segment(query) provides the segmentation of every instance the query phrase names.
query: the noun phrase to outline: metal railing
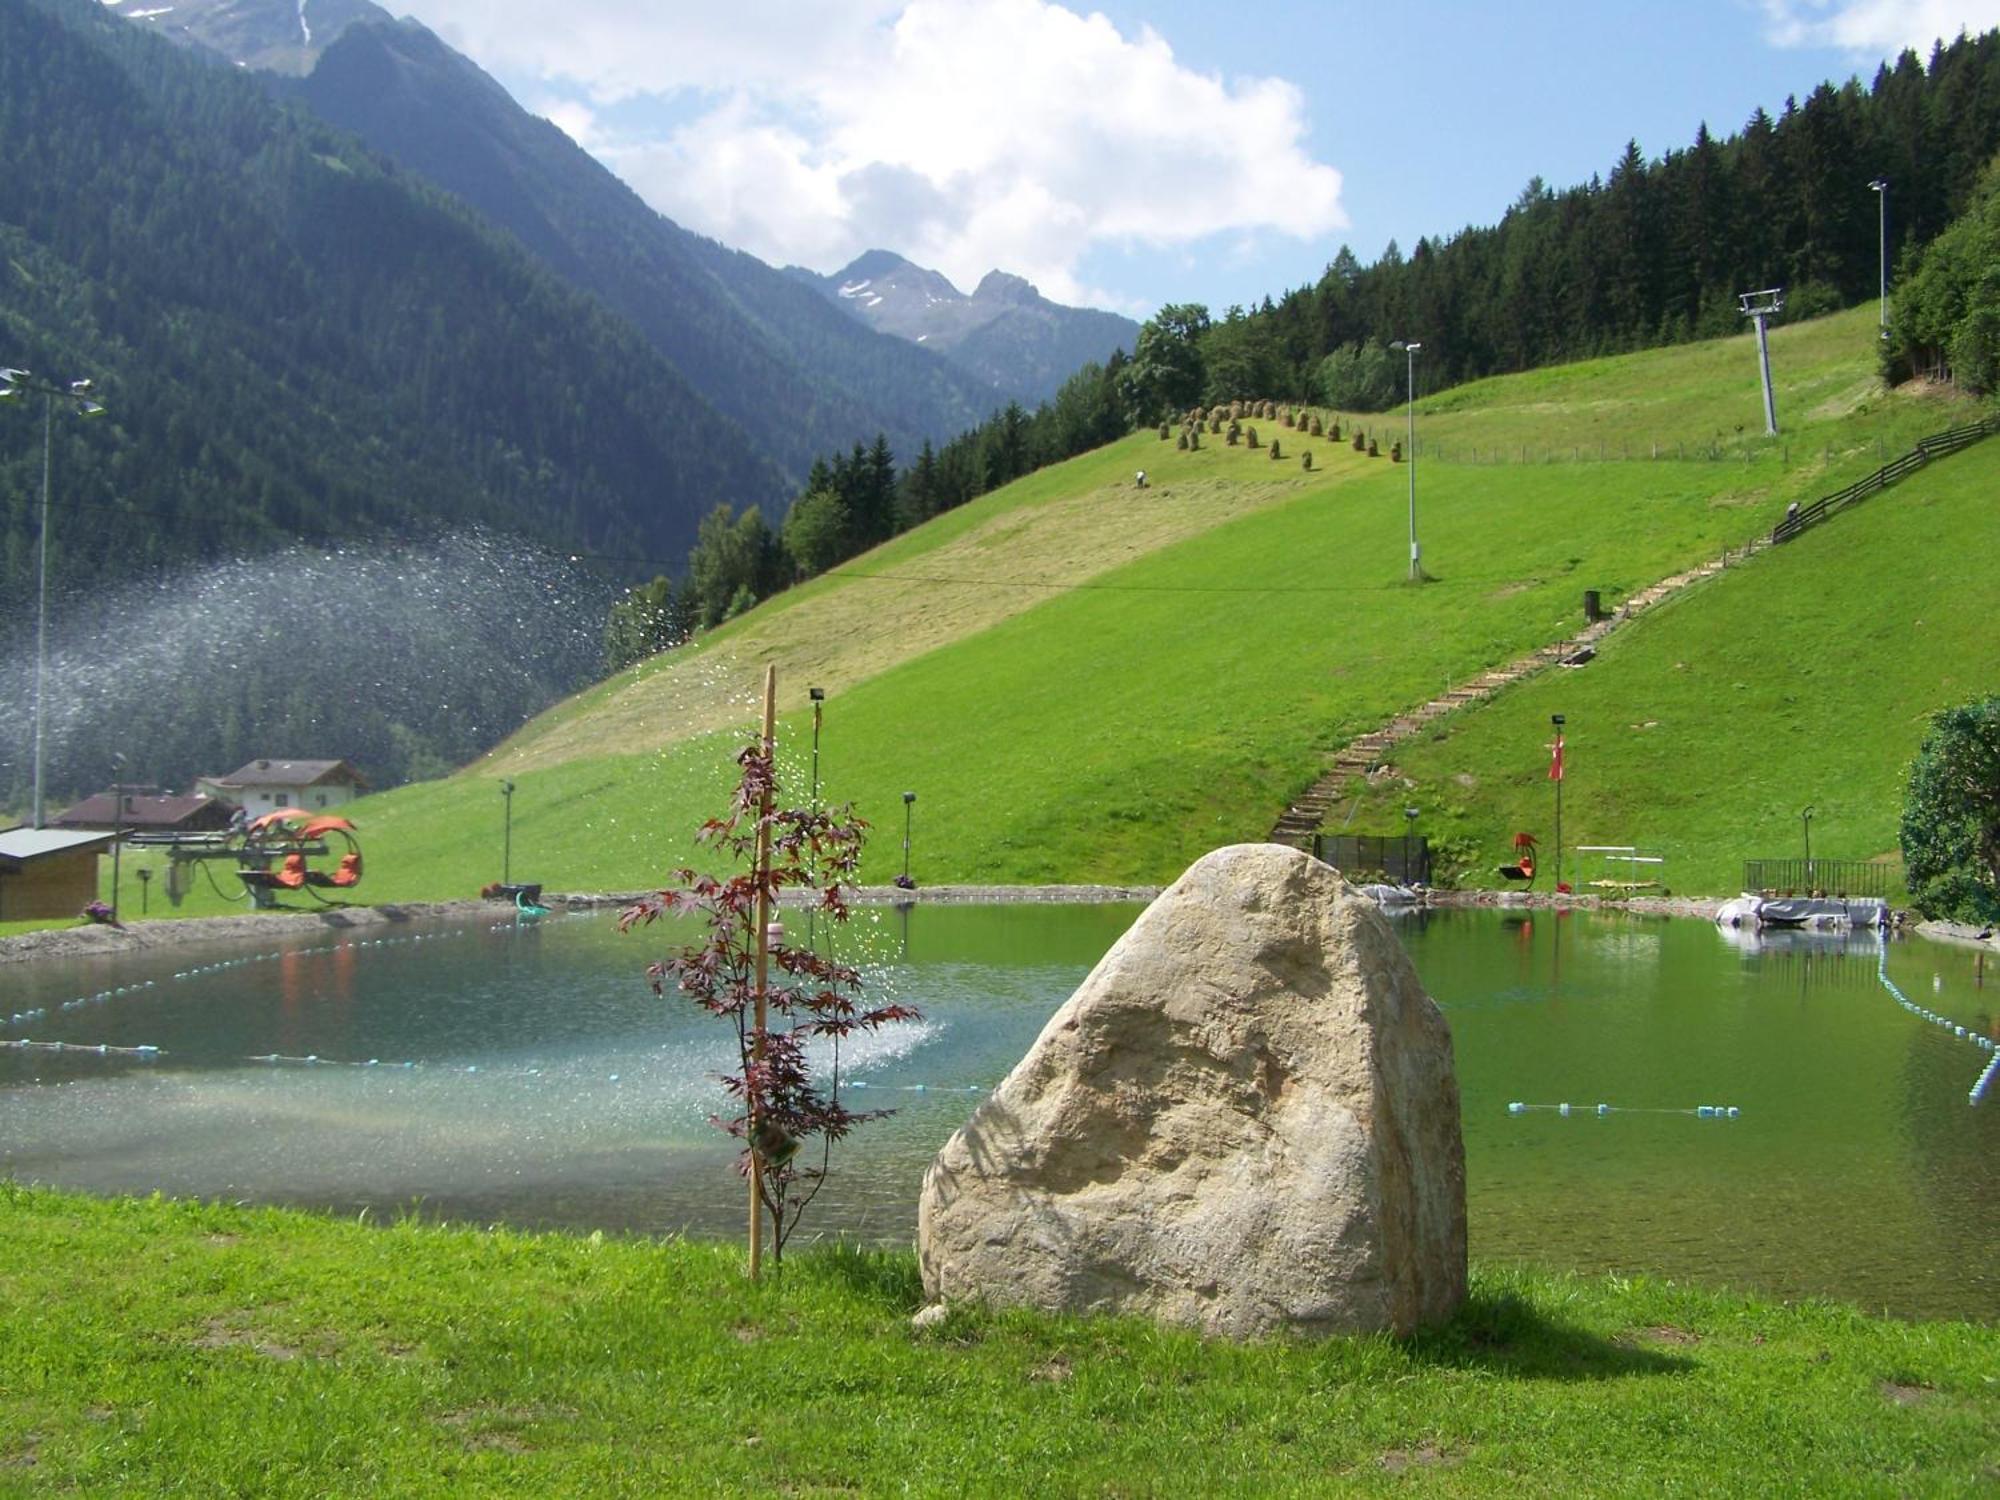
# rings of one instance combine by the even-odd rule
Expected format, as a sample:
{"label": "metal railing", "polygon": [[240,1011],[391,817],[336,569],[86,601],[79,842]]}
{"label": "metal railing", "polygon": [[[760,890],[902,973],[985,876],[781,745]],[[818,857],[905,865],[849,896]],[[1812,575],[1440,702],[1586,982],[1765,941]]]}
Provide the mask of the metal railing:
{"label": "metal railing", "polygon": [[1772,531],[1772,541],[1780,544],[1844,508],[1891,485],[1935,459],[1957,451],[2000,431],[2000,414],[1919,440],[1912,451],[1848,486],[1785,516]]}
{"label": "metal railing", "polygon": [[1889,899],[1902,888],[1903,870],[1901,863],[1812,858],[1748,860],[1743,867],[1743,890],[1750,892],[1770,891],[1801,895],[1816,892],[1838,897]]}
{"label": "metal railing", "polygon": [[1431,857],[1427,838],[1423,836],[1377,836],[1321,833],[1313,836],[1313,856],[1349,876],[1383,877],[1398,884],[1426,883],[1430,881]]}

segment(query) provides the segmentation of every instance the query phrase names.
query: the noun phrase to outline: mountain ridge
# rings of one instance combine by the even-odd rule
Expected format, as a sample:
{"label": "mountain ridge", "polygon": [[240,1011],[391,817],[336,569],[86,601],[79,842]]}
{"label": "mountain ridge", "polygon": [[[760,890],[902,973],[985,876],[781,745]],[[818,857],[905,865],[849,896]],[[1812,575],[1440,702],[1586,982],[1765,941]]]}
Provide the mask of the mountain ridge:
{"label": "mountain ridge", "polygon": [[1052,398],[1064,380],[1089,363],[1106,361],[1115,350],[1133,351],[1140,327],[1132,320],[1102,310],[1067,307],[1046,299],[1028,279],[996,268],[986,273],[969,296],[937,270],[922,267],[893,251],[873,247],[826,277],[795,266],[791,274],[813,285],[854,318],[874,328],[943,353],[998,394],[1034,404]]}

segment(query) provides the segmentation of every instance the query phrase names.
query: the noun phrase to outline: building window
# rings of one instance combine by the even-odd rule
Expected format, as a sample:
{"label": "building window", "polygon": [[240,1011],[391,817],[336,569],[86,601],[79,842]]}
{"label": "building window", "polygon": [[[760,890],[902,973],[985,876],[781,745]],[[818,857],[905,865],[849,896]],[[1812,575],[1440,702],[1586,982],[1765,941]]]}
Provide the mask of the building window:
{"label": "building window", "polygon": [[323,793],[315,795],[315,805],[320,808],[326,807],[327,803],[326,795]]}
{"label": "building window", "polygon": [[289,794],[280,792],[273,795],[274,806],[280,808],[285,807],[289,805]]}

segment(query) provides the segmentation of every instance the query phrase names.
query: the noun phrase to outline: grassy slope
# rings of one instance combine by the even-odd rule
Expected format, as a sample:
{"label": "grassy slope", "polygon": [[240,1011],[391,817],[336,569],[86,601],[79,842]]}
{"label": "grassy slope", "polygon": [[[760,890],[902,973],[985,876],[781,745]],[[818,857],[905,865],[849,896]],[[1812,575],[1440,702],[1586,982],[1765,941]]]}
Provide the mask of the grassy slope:
{"label": "grassy slope", "polygon": [[[2000,444],[1989,442],[1952,459],[1615,633],[1598,660],[1582,671],[1549,673],[1450,723],[1446,734],[1396,758],[1432,833],[1477,839],[1486,851],[1473,883],[1499,884],[1490,871],[1516,827],[1551,834],[1553,789],[1546,776],[1550,713],[1566,714],[1569,776],[1565,783],[1565,844],[1637,844],[1667,857],[1666,881],[1676,889],[1724,893],[1738,888],[1744,858],[1797,856],[1801,849],[1800,810],[1814,805],[1813,850],[1825,858],[1867,859],[1894,853],[1903,774],[1936,708],[2000,688],[2000,507]],[[1397,812],[1376,796],[1356,826],[1389,827]],[[1569,869],[1587,880],[1606,873],[1594,857]]]}
{"label": "grassy slope", "polygon": [[[1773,338],[1786,440],[1737,439],[1732,418],[1757,418],[1754,348],[1747,337],[1559,368],[1448,391],[1422,404],[1427,444],[1481,461],[1426,461],[1420,472],[1420,518],[1433,585],[1404,588],[1406,471],[1318,441],[1316,471],[1303,473],[1288,429],[1284,461],[1216,443],[1184,455],[1144,433],[1008,486],[752,612],[702,642],[599,686],[533,723],[488,760],[445,782],[403,788],[360,804],[372,901],[464,894],[498,873],[499,774],[517,779],[514,873],[562,888],[639,888],[691,853],[687,833],[721,804],[731,751],[751,725],[764,660],[780,664],[783,745],[797,785],[805,780],[807,684],[830,689],[822,762],[827,789],[884,825],[866,874],[881,880],[899,867],[899,792],[918,791],[914,868],[921,880],[1161,880],[1216,843],[1259,837],[1340,743],[1448,684],[1571,629],[1583,588],[1603,589],[1608,602],[1766,527],[1789,498],[1812,498],[1965,414],[1952,400],[1881,392],[1872,378],[1872,325],[1865,309],[1779,331]],[[1493,464],[1492,449],[1529,436],[1650,453],[1650,434],[1724,459]],[[1509,808],[1433,796],[1436,807],[1465,802],[1456,830],[1499,842],[1518,820]],[[1797,741],[1776,746],[1773,774],[1789,787],[1814,769]],[[1856,618],[1877,618],[1870,590],[1847,590]],[[1715,856],[1718,870],[1741,852],[1734,829]],[[1129,475],[1144,465],[1154,487],[1136,491]],[[1679,745],[1703,756],[1706,728]],[[224,909],[212,896],[186,910]]]}
{"label": "grassy slope", "polygon": [[1989,1329],[1963,1324],[1898,1325],[1822,1304],[1788,1308],[1639,1281],[1486,1273],[1451,1326],[1403,1344],[1379,1338],[1232,1346],[1123,1321],[957,1312],[927,1336],[907,1324],[921,1298],[912,1255],[823,1250],[798,1258],[779,1285],[748,1286],[734,1248],[397,1225],[383,1230],[289,1213],[137,1200],[98,1200],[0,1185],[0,1279],[11,1312],[0,1350],[0,1492],[268,1494],[1169,1494],[1366,1492],[1496,1494],[1957,1494],[1992,1484],[2000,1426],[2000,1351]]}

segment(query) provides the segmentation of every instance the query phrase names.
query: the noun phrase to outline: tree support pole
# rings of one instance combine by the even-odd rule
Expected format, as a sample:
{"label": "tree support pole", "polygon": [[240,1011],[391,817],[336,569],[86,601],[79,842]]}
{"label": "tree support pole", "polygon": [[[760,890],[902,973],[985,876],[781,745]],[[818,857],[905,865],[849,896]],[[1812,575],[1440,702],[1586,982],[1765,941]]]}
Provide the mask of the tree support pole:
{"label": "tree support pole", "polygon": [[[769,886],[770,848],[769,819],[773,809],[772,784],[768,778],[760,801],[755,856],[758,891],[754,1001],[753,1074],[761,1075],[765,1055],[766,1003],[771,912]],[[751,1089],[748,1113],[750,1162],[749,1221],[749,1278],[754,1282],[761,1276],[763,1205],[763,1155],[758,1139],[757,1089]],[[776,666],[768,663],[764,686],[761,742],[762,753],[772,765],[771,776],[775,777],[775,720]]]}

